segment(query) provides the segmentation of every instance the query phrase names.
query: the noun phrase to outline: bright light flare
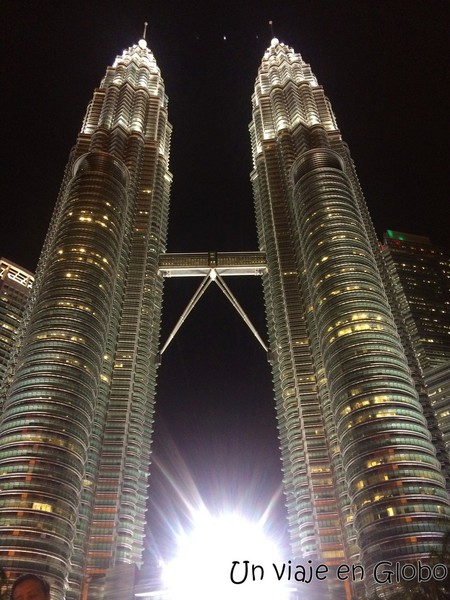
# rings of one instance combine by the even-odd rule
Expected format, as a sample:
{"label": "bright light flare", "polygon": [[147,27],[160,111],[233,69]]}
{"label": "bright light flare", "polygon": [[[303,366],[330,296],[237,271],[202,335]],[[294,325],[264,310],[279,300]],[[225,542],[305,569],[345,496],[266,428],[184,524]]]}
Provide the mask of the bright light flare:
{"label": "bright light flare", "polygon": [[[188,535],[183,533],[179,538],[177,558],[165,567],[164,578],[170,600],[229,600],[245,598],[247,600],[287,600],[289,595],[283,582],[277,580],[272,564],[282,562],[276,544],[268,538],[260,524],[246,520],[238,515],[214,517],[205,511],[194,521],[194,530]],[[248,577],[242,584],[233,583],[230,576],[234,560],[241,563],[235,567],[235,581],[244,580],[245,570],[243,561],[249,561]],[[253,564],[264,567],[264,577],[260,581],[261,569],[255,569],[256,580],[253,580],[251,568]]]}

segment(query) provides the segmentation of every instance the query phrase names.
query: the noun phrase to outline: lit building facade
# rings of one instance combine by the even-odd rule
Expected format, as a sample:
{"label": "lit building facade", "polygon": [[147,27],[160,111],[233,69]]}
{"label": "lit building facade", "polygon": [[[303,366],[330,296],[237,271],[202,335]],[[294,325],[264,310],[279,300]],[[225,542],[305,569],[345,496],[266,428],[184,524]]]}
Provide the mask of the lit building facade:
{"label": "lit building facade", "polygon": [[0,388],[4,379],[7,367],[20,327],[26,304],[29,298],[34,279],[33,274],[27,270],[19,266],[4,258],[0,258]]}
{"label": "lit building facade", "polygon": [[450,457],[450,361],[429,370],[425,376],[426,385],[431,403],[447,453]]}
{"label": "lit building facade", "polygon": [[0,469],[3,483],[0,505],[0,554],[2,567],[12,576],[20,572],[38,571],[50,579],[56,598],[102,598],[102,577],[119,564],[140,564],[142,556],[156,376],[163,278],[158,271],[158,258],[165,247],[171,177],[168,167],[171,128],[167,118],[167,99],[158,66],[144,39],[117,58],[95,91],[67,165],[61,189],[36,274],[32,309],[28,316],[25,337],[16,362],[14,376],[5,398],[0,428]]}
{"label": "lit building facade", "polygon": [[383,251],[391,276],[396,284],[397,293],[401,295],[402,308],[421,365],[424,372],[429,369],[450,361],[450,252],[433,244],[428,237],[389,230],[384,235]]}
{"label": "lit building facade", "polygon": [[[349,152],[338,128],[328,99],[309,67],[292,49],[274,39],[264,57],[256,80],[250,129],[254,166],[252,174],[260,249],[267,254],[267,273],[263,276],[290,533],[294,557],[333,564],[362,562],[366,570],[365,586],[370,594],[377,587],[370,574],[378,560],[398,561],[425,558],[449,526],[449,498],[397,326],[397,307],[393,306],[391,286]],[[318,598],[357,597],[362,591],[341,588],[331,576],[316,593]]]}

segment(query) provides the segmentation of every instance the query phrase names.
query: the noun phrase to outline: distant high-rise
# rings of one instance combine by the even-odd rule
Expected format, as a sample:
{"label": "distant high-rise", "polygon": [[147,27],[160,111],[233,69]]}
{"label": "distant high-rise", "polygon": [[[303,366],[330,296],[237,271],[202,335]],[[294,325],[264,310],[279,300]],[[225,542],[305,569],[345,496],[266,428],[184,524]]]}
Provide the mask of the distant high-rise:
{"label": "distant high-rise", "polygon": [[448,453],[450,453],[450,252],[442,247],[433,244],[428,237],[421,236],[389,230],[384,235],[383,253],[400,302],[400,306],[431,402],[434,413]]}
{"label": "distant high-rise", "polygon": [[372,574],[376,562],[425,560],[450,524],[450,503],[429,431],[401,341],[401,316],[392,300],[392,289],[349,153],[339,131],[330,105],[310,68],[294,50],[274,39],[264,56],[255,85],[251,131],[254,166],[252,174],[260,252],[189,255],[164,254],[171,178],[168,168],[170,132],[164,86],[155,60],[144,39],[118,57],[96,90],[69,161],[37,271],[32,300],[18,348],[12,377],[6,390],[0,424],[0,471],[3,477],[0,501],[0,559],[9,575],[31,570],[46,574],[52,582],[55,600],[127,600],[142,556],[164,271],[197,274],[215,281],[234,270],[263,276],[290,533],[294,558],[328,564],[330,573],[320,586],[307,586],[308,599],[360,598],[361,589],[335,579],[330,572],[340,563],[363,563],[368,592],[376,588]]}
{"label": "distant high-rise", "polygon": [[37,271],[32,309],[29,315],[26,334],[4,404],[0,428],[0,470],[2,474],[2,494],[0,502],[0,554],[2,567],[11,574],[36,570],[47,575],[52,582],[56,598],[96,598],[97,581],[117,564],[140,564],[142,558],[155,385],[163,277],[158,272],[158,259],[165,246],[171,176],[168,167],[171,128],[167,119],[167,99],[158,66],[144,39],[118,56],[95,91],[67,165],[61,189]]}
{"label": "distant high-rise", "polygon": [[[387,298],[393,294],[347,145],[343,141],[328,99],[309,67],[291,48],[274,39],[261,62],[253,97],[253,118],[250,128],[254,166],[252,174],[260,249],[267,253],[267,273],[263,276],[270,340],[290,533],[295,557],[334,564],[361,562],[366,570],[365,586],[369,592],[377,587],[372,575],[375,564],[381,560],[396,562],[425,558],[449,526],[449,499],[396,325],[397,310]],[[330,576],[317,591],[318,599],[341,597],[344,592]]]}
{"label": "distant high-rise", "polygon": [[389,230],[384,234],[384,252],[391,275],[401,296],[402,308],[418,358],[424,372],[445,362],[450,362],[450,252],[441,247],[432,244],[428,237],[415,235]]}
{"label": "distant high-rise", "polygon": [[19,326],[24,313],[25,306],[29,297],[34,278],[33,274],[4,258],[0,258],[0,386],[1,386],[16,338],[19,330]]}

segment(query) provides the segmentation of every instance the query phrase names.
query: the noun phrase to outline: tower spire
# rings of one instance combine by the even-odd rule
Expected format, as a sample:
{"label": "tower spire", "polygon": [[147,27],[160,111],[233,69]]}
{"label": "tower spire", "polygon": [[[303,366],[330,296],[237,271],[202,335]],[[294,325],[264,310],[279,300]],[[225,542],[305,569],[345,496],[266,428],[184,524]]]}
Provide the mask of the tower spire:
{"label": "tower spire", "polygon": [[139,47],[143,49],[147,48],[146,34],[147,30],[148,22],[144,22],[144,28],[142,37],[139,41],[138,43]]}
{"label": "tower spire", "polygon": [[269,23],[271,30],[271,47],[275,47],[279,42],[279,40],[275,37],[274,30],[273,21],[271,20],[270,19]]}
{"label": "tower spire", "polygon": [[271,20],[270,19],[269,23],[271,31],[271,39],[275,38],[274,32],[273,21]]}

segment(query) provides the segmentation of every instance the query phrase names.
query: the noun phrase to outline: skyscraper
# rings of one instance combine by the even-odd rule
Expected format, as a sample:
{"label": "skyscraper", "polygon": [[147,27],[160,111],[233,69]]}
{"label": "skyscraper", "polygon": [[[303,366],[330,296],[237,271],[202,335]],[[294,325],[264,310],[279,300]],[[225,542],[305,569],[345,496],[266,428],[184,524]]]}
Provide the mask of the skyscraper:
{"label": "skyscraper", "polygon": [[[253,98],[253,118],[250,127],[254,166],[252,174],[260,250],[267,252],[267,272],[263,277],[269,330],[290,534],[295,556],[332,564],[361,562],[366,570],[365,585],[369,593],[377,587],[372,575],[376,562],[424,558],[449,525],[449,500],[394,318],[399,316],[388,295],[392,297],[388,277],[348,148],[341,137],[331,106],[307,63],[289,47],[273,39],[258,71]],[[329,578],[317,592],[318,598],[343,596],[335,580]]]}
{"label": "skyscraper", "polygon": [[410,334],[424,373],[429,369],[450,361],[450,255],[448,251],[433,244],[428,237],[389,230],[384,235],[384,252],[391,275],[397,286],[397,293],[401,295],[402,310],[410,330]]}
{"label": "skyscraper", "polygon": [[158,258],[165,245],[171,176],[168,166],[171,127],[167,119],[167,99],[158,66],[144,39],[117,58],[94,93],[66,168],[61,189],[36,274],[33,307],[28,319],[26,335],[4,403],[0,431],[0,471],[3,477],[0,524],[0,551],[2,566],[10,573],[39,570],[50,578],[57,598],[81,598],[90,584],[89,598],[95,598],[96,580],[117,564],[139,564],[142,556],[152,424],[163,277],[158,274]]}
{"label": "skyscraper", "polygon": [[[163,82],[152,54],[143,40],[118,57],[95,92],[65,172],[63,183],[38,268],[33,303],[0,423],[0,471],[5,481],[0,506],[0,556],[8,572],[40,570],[52,580],[57,598],[102,599],[104,580],[123,565],[140,565],[143,543],[146,489],[151,443],[163,274],[170,181],[168,166],[170,131]],[[363,562],[368,590],[375,589],[371,573],[377,560],[399,561],[426,557],[450,523],[450,503],[383,283],[384,266],[347,147],[342,140],[329,103],[306,62],[290,48],[274,39],[265,55],[256,81],[251,129],[254,168],[252,172],[260,252],[253,255],[254,266],[263,275],[289,522],[294,559],[324,562],[332,568],[340,563]],[[308,587],[308,598],[355,598],[358,592],[329,576],[320,588]],[[220,257],[212,253],[206,257],[205,270],[219,271]]]}

